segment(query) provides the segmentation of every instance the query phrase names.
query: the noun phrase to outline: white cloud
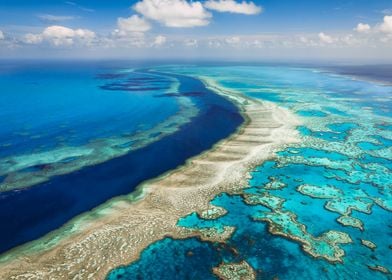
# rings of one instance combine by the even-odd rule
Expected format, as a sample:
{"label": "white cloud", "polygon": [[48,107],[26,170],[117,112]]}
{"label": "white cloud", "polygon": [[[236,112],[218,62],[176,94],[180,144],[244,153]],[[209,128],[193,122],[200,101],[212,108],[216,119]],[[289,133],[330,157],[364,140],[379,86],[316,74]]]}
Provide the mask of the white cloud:
{"label": "white cloud", "polygon": [[386,39],[382,42],[386,45],[381,45],[379,36],[365,36],[355,33],[323,33],[319,34],[309,33],[301,34],[270,34],[219,36],[199,37],[196,39],[190,38],[186,38],[182,40],[184,46],[188,47],[193,46],[201,49],[222,49],[222,51],[228,51],[234,49],[240,53],[248,55],[247,50],[249,50],[250,57],[252,52],[261,49],[269,51],[281,50],[285,50],[289,52],[298,50],[306,53],[306,49],[317,54],[323,47],[323,51],[328,52],[324,48],[328,47],[331,51],[342,52],[351,50],[356,51],[367,48],[386,47],[387,43]]}
{"label": "white cloud", "polygon": [[92,31],[87,29],[77,29],[73,31],[75,32],[74,33],[76,38],[84,41],[85,42],[91,42],[96,36],[95,32]]}
{"label": "white cloud", "polygon": [[37,44],[41,42],[42,42],[43,38],[41,34],[35,34],[29,33],[25,35],[24,36],[23,41],[28,44]]}
{"label": "white cloud", "polygon": [[184,46],[189,47],[198,47],[198,40],[194,39],[187,39],[185,40],[184,41]]}
{"label": "white cloud", "polygon": [[360,40],[353,35],[351,33],[340,38],[339,39],[341,42],[342,43],[348,46],[359,46],[361,44],[361,40]]}
{"label": "white cloud", "polygon": [[95,33],[89,30],[85,29],[78,29],[74,30],[70,28],[55,25],[48,27],[44,30],[42,34],[43,38],[51,43],[56,46],[65,45],[72,45],[75,39],[79,39],[87,43],[91,41],[95,37]]}
{"label": "white cloud", "polygon": [[136,34],[134,33],[143,33],[151,29],[151,25],[144,19],[138,16],[138,15],[134,15],[128,18],[118,18],[117,23],[118,29],[115,30],[115,33],[121,36],[134,35]]}
{"label": "white cloud", "polygon": [[46,27],[42,33],[36,34],[29,33],[24,36],[24,42],[30,44],[37,44],[45,41],[55,46],[68,46],[73,45],[76,41],[86,45],[90,44],[96,36],[94,32],[87,29],[73,29],[62,26],[54,25],[52,26]]}
{"label": "white cloud", "polygon": [[201,3],[197,1],[193,2],[188,2],[185,0],[142,0],[134,5],[133,7],[137,12],[141,14],[145,17],[149,19],[155,20],[169,27],[187,27],[204,26],[209,24],[209,19],[211,18],[211,14],[206,11]]}
{"label": "white cloud", "polygon": [[220,41],[218,40],[209,40],[207,43],[208,47],[214,49],[219,49],[221,46],[222,45]]}
{"label": "white cloud", "polygon": [[0,29],[0,40],[3,40],[5,38],[4,34]]}
{"label": "white cloud", "polygon": [[253,15],[258,14],[262,12],[262,8],[261,7],[256,5],[252,2],[249,2],[243,1],[239,3],[233,0],[208,0],[204,5],[206,8],[220,12],[226,12],[243,14],[248,15]]}
{"label": "white cloud", "polygon": [[335,41],[334,38],[333,38],[330,36],[322,32],[318,34],[318,36],[320,40],[322,43],[331,44]]}
{"label": "white cloud", "polygon": [[373,46],[377,45],[377,42],[382,42],[380,43],[386,44],[390,41],[392,40],[392,15],[387,15],[383,17],[383,21],[375,25],[375,27],[371,28],[369,24],[359,23],[355,29],[357,32],[365,35],[362,39],[368,43],[372,42]]}
{"label": "white cloud", "polygon": [[[117,25],[118,29],[115,29],[113,33],[114,37],[110,44],[116,45],[114,46],[131,47],[141,48],[147,46],[146,38],[144,33],[151,29],[150,23],[143,18],[137,15],[134,15],[128,18],[118,18]],[[150,46],[154,45],[154,42],[150,42]]]}
{"label": "white cloud", "polygon": [[60,26],[50,26],[45,29],[42,34],[42,37],[47,40],[51,42],[52,44],[56,46],[65,45],[71,45],[74,43],[74,39],[75,33],[74,35],[74,30],[66,27]]}
{"label": "white cloud", "polygon": [[388,42],[392,42],[392,36],[388,36],[380,38],[380,42],[385,44],[389,43],[387,44],[391,44]]}
{"label": "white cloud", "polygon": [[392,16],[384,16],[383,22],[380,26],[380,30],[385,33],[392,33]]}
{"label": "white cloud", "polygon": [[314,47],[319,45],[319,43],[314,40],[313,36],[311,37],[309,37],[302,35],[297,38],[298,41],[300,46],[303,47],[303,46],[308,47]]}
{"label": "white cloud", "polygon": [[300,36],[299,39],[300,42],[305,44],[309,43],[309,39],[308,38],[304,36]]}
{"label": "white cloud", "polygon": [[[16,49],[23,54],[24,44],[45,44],[44,50],[49,50],[46,45],[59,46],[69,46],[66,48],[72,56],[74,52],[98,53],[99,52],[103,55],[114,56],[121,55],[135,55],[140,52],[146,55],[161,55],[169,52],[175,56],[196,50],[198,54],[212,57],[231,54],[240,56],[242,55],[252,57],[255,53],[264,54],[282,53],[288,56],[292,54],[321,56],[328,53],[338,53],[347,55],[358,54],[372,55],[380,57],[383,55],[392,59],[390,48],[392,40],[392,32],[390,32],[390,25],[392,16],[382,16],[378,24],[367,27],[366,22],[359,24],[355,28],[358,32],[352,30],[341,30],[334,32],[328,30],[320,33],[288,33],[231,34],[199,34],[176,32],[166,36],[148,33],[152,26],[151,21],[142,15],[135,15],[128,18],[118,18],[116,32],[98,35],[92,31],[85,29],[73,29],[58,25],[52,25],[39,32],[25,34],[23,37],[17,34],[10,34],[6,36],[0,32],[0,45],[3,49]],[[168,20],[169,13],[164,6],[159,22],[165,24],[163,20]],[[180,2],[192,7],[190,2],[175,0],[160,0],[167,2]],[[150,3],[158,0],[142,0]],[[30,28],[24,32],[26,33],[36,29]],[[185,18],[181,15],[180,20],[187,22]],[[172,12],[177,15],[179,11]]]}
{"label": "white cloud", "polygon": [[355,29],[354,30],[360,33],[366,33],[370,32],[371,28],[369,24],[367,24],[359,23]]}
{"label": "white cloud", "polygon": [[225,42],[232,45],[235,44],[237,44],[241,42],[241,41],[240,37],[236,36],[232,37],[230,37],[225,39]]}
{"label": "white cloud", "polygon": [[153,45],[156,46],[160,46],[166,43],[167,39],[165,36],[159,35],[155,37]]}

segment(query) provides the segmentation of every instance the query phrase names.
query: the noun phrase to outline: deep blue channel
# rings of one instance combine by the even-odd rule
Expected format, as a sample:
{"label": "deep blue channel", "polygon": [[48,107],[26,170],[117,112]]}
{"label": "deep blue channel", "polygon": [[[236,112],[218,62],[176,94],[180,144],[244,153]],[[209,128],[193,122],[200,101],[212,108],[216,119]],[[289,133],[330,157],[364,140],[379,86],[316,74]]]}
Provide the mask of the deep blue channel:
{"label": "deep blue channel", "polygon": [[[33,186],[27,189],[0,193],[0,254],[14,247],[38,238],[56,229],[74,217],[95,207],[114,197],[130,193],[142,182],[148,179],[156,177],[185,163],[186,159],[196,155],[210,148],[217,142],[233,133],[244,120],[235,105],[209,90],[199,80],[189,77],[173,75],[180,81],[179,93],[189,95],[200,110],[199,114],[173,134],[164,137],[160,140],[138,150],[133,151],[125,155],[94,166],[90,166],[69,174],[53,177],[50,181]],[[169,96],[161,98],[173,98]]]}

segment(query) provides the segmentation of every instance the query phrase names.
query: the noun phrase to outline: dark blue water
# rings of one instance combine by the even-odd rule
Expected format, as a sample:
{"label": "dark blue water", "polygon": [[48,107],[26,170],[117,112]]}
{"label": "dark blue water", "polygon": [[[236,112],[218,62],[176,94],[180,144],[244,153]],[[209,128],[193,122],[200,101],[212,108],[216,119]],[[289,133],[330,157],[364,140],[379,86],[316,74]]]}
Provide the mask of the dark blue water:
{"label": "dark blue water", "polygon": [[[143,181],[157,176],[184,163],[188,158],[198,154],[207,149],[211,148],[213,144],[233,133],[243,120],[236,107],[230,102],[208,90],[199,80],[182,76],[176,76],[181,84],[178,92],[192,97],[200,112],[191,122],[184,125],[176,132],[148,146],[118,158],[65,175],[54,177],[49,181],[23,190],[0,193],[0,252],[4,252],[16,246],[35,239],[59,227],[72,218],[101,204],[110,198],[132,192],[138,184]],[[188,94],[198,92],[202,94]],[[170,96],[161,98],[172,98]]]}
{"label": "dark blue water", "polygon": [[371,79],[377,81],[385,82],[391,85],[392,81],[392,65],[388,64],[383,65],[373,65],[343,66],[325,67],[325,68],[344,75],[349,75],[357,77],[361,77],[367,79]]}

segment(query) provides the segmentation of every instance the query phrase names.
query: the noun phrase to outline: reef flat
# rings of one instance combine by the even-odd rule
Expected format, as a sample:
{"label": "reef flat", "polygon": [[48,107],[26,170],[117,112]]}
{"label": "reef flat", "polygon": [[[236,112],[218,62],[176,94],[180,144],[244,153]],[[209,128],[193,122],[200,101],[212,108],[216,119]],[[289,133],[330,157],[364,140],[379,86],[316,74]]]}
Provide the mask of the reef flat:
{"label": "reef flat", "polygon": [[252,268],[249,264],[244,261],[240,263],[226,264],[222,264],[219,266],[213,269],[214,274],[215,274],[220,278],[218,279],[227,280],[252,280],[256,279],[256,275]]}
{"label": "reef flat", "polygon": [[52,234],[59,236],[62,231],[62,235],[53,245],[53,236],[47,236],[10,252],[2,258],[0,265],[0,277],[7,279],[90,279],[104,278],[110,270],[138,259],[142,250],[155,241],[168,237],[179,239],[191,237],[198,237],[204,240],[223,242],[233,234],[233,228],[225,227],[221,230],[209,229],[192,229],[180,226],[177,223],[180,218],[195,212],[214,216],[209,203],[216,195],[223,192],[237,193],[248,186],[249,170],[266,160],[270,159],[278,149],[287,144],[298,142],[298,133],[294,128],[300,124],[297,118],[287,110],[269,102],[264,102],[246,97],[238,92],[227,90],[219,86],[211,80],[204,78],[206,86],[236,103],[239,107],[246,121],[235,134],[215,145],[213,149],[189,160],[184,166],[157,179],[144,183],[139,189],[143,194],[141,199],[134,202],[131,195],[114,199],[87,214],[75,219],[64,228]]}
{"label": "reef flat", "polygon": [[[236,194],[219,195],[211,202],[214,206],[226,208],[227,213],[213,222],[193,214],[179,220],[179,225],[194,228],[233,226],[237,230],[226,243],[235,253],[220,252],[211,269],[223,261],[228,264],[246,261],[261,279],[295,279],[299,278],[314,279],[389,279],[392,265],[390,256],[391,226],[391,150],[392,129],[391,122],[391,87],[366,81],[354,80],[348,77],[302,68],[256,66],[218,67],[197,67],[180,69],[183,73],[207,75],[222,85],[261,100],[270,100],[295,112],[301,119],[302,125],[297,128],[300,133],[301,141],[283,148],[276,157],[258,166],[251,172],[250,187]],[[139,271],[140,275],[146,275],[149,270]],[[129,272],[138,266],[130,264]],[[169,279],[168,273],[164,279]]]}

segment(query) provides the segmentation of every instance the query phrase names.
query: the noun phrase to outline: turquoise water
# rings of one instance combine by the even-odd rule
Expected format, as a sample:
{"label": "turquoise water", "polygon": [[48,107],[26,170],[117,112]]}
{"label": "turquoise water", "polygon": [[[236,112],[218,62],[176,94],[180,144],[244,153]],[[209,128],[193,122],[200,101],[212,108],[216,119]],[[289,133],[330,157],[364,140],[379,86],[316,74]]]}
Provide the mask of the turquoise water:
{"label": "turquoise water", "polygon": [[[229,213],[215,220],[204,220],[194,213],[179,220],[178,226],[197,228],[233,226],[237,229],[234,234],[225,244],[225,250],[219,249],[218,244],[211,244],[204,252],[205,261],[195,264],[190,257],[181,258],[181,271],[210,271],[209,277],[204,274],[193,279],[215,279],[211,269],[221,262],[230,263],[245,261],[256,271],[258,279],[365,279],[391,279],[392,263],[392,105],[392,87],[304,68],[248,66],[206,67],[172,67],[168,70],[195,76],[200,75],[215,79],[221,86],[239,91],[254,98],[274,102],[295,112],[303,124],[297,128],[302,141],[278,151],[276,158],[260,165],[251,172],[250,187],[237,195],[220,194],[211,203],[226,209]],[[154,257],[149,247],[135,264],[114,271],[109,275],[109,279],[141,279],[149,279],[148,275],[159,270],[163,272],[161,279],[171,279],[179,273],[170,267],[151,263]],[[165,240],[154,243],[155,248],[165,246],[164,254],[170,263],[176,263],[176,258],[170,256],[186,247],[190,250],[207,247],[206,243],[194,239],[184,240]],[[377,246],[370,249],[361,243],[370,241]],[[385,272],[375,271],[375,267],[385,269]],[[154,256],[160,256],[159,250],[154,252]]]}
{"label": "turquoise water", "polygon": [[[105,69],[94,67],[90,65],[46,65],[41,66],[20,64],[7,67],[3,65],[0,69],[0,124],[1,129],[0,140],[0,146],[8,148],[0,150],[0,158],[48,150],[67,145],[85,145],[96,139],[111,137],[134,132],[138,129],[148,129],[161,122],[178,111],[178,104],[172,99],[162,99],[154,98],[154,94],[161,91],[135,89],[132,93],[125,91],[119,91],[115,92],[101,89],[108,81],[117,82],[127,79],[140,79],[144,75],[135,73],[129,73],[123,77],[118,75],[110,79],[103,75]],[[161,88],[168,90],[173,82],[167,78]],[[106,71],[112,72],[110,68]]]}
{"label": "turquoise water", "polygon": [[[166,238],[160,242],[150,245],[142,254],[142,261],[137,262],[130,268],[124,269],[120,268],[112,274],[111,278],[116,279],[179,279],[207,279],[211,278],[210,266],[200,266],[200,263],[206,263],[215,265],[219,265],[219,254],[216,249],[218,248],[215,244],[203,243],[194,238],[179,242],[170,238]],[[168,269],[160,269],[165,266]],[[192,267],[197,267],[197,269],[192,269]]]}
{"label": "turquoise water", "polygon": [[[175,121],[175,116],[180,114],[186,101],[190,112],[193,104],[184,98],[156,98],[156,95],[176,91],[177,80],[173,78],[135,71],[131,68],[124,68],[96,63],[48,63],[41,65],[15,62],[9,64],[3,63],[0,68],[0,190],[28,187],[37,183],[48,180],[52,176],[69,173],[89,165],[96,164],[124,154],[131,150],[155,141],[160,133],[166,134],[161,125],[171,125],[175,128],[181,124]],[[178,117],[186,119],[186,115]],[[159,132],[154,138],[155,132]]]}

